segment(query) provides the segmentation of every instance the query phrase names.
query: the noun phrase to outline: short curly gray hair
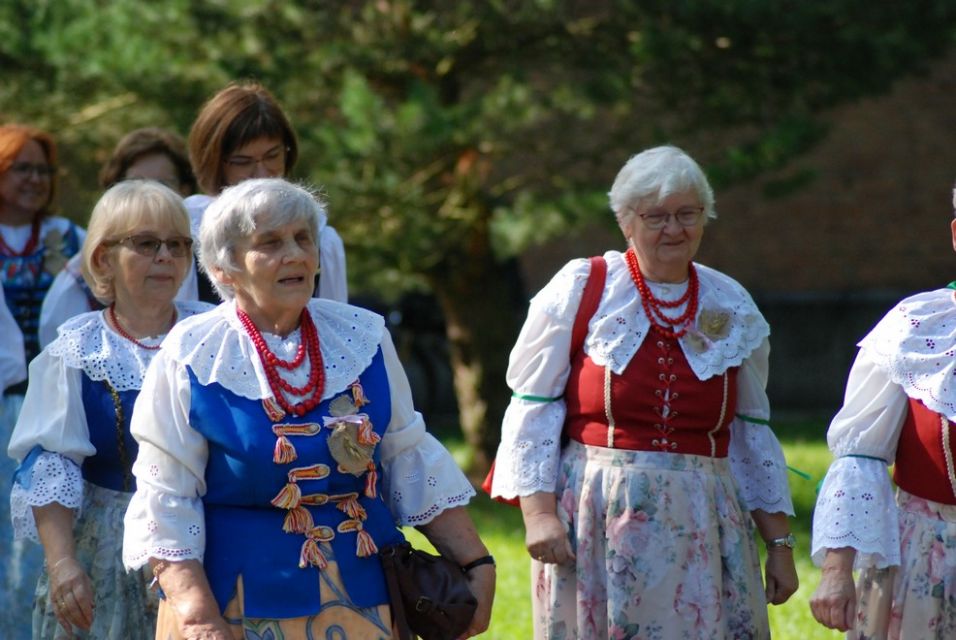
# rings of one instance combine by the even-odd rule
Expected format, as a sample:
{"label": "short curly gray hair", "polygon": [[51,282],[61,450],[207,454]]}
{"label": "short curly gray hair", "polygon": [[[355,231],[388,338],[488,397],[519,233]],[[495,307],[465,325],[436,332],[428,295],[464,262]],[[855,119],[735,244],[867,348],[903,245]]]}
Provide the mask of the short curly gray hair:
{"label": "short curly gray hair", "polygon": [[675,193],[694,192],[703,207],[707,218],[716,218],[713,190],[700,166],[687,154],[676,146],[666,145],[649,149],[631,157],[617,175],[609,193],[610,207],[615,214],[618,224],[623,229],[629,226],[638,209],[658,204]]}
{"label": "short curly gray hair", "polygon": [[248,179],[224,190],[221,194],[207,209],[203,215],[199,233],[199,262],[204,272],[209,275],[219,295],[225,300],[233,300],[235,293],[232,286],[222,283],[212,275],[216,269],[226,272],[238,272],[239,268],[235,260],[235,250],[240,241],[250,236],[258,230],[274,228],[302,221],[307,222],[313,234],[318,252],[319,234],[326,224],[327,217],[324,203],[314,188],[293,184],[281,178]]}

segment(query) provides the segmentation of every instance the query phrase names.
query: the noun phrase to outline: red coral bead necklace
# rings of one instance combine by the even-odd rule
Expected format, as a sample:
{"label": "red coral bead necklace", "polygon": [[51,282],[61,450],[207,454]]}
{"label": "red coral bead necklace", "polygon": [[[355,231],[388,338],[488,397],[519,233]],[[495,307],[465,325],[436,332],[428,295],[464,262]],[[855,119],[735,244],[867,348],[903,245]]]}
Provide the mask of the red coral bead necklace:
{"label": "red coral bead necklace", "polygon": [[[625,254],[625,259],[632,279],[637,287],[643,308],[650,321],[652,330],[664,336],[675,340],[686,334],[697,312],[699,300],[699,281],[695,267],[692,262],[688,263],[689,278],[687,291],[677,300],[669,301],[656,297],[652,292],[640,270],[639,262],[633,248],[629,248]],[[665,314],[663,309],[673,309],[685,303],[687,304],[685,311],[677,317],[672,317]],[[671,327],[680,327],[677,331]]]}
{"label": "red coral bead necklace", "polygon": [[[151,345],[147,345],[134,337],[122,326],[117,317],[115,311],[115,303],[110,305],[107,311],[111,323],[116,331],[119,335],[143,349],[150,350],[158,350],[161,344]],[[171,319],[170,328],[175,325],[177,313],[174,308],[172,320]]]}
{"label": "red coral bead necklace", "polygon": [[[288,361],[280,358],[269,348],[262,334],[245,311],[237,308],[237,314],[241,324],[252,342],[258,354],[275,400],[287,414],[301,416],[315,408],[321,401],[325,383],[324,363],[322,358],[318,333],[310,314],[304,308],[300,317],[301,341],[295,357]],[[296,387],[283,378],[278,368],[293,370],[303,364],[307,353],[311,370],[307,381],[302,387]],[[299,396],[308,396],[300,402],[292,403],[286,397],[286,393]]]}

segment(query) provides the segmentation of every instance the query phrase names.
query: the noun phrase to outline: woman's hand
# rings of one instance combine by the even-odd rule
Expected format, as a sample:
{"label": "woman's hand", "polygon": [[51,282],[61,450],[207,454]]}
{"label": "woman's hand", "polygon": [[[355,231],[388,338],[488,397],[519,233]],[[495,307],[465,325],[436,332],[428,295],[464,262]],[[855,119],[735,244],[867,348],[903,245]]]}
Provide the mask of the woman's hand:
{"label": "woman's hand", "polygon": [[799,581],[793,558],[793,550],[787,547],[773,547],[768,549],[765,567],[766,585],[765,590],[767,602],[774,605],[780,605],[787,601],[797,590]]}
{"label": "woman's hand", "polygon": [[856,616],[856,594],[852,571],[856,551],[852,548],[828,549],[823,565],[821,582],[810,600],[810,608],[815,619],[824,626],[841,631],[847,631],[853,628]]}
{"label": "woman's hand", "polygon": [[556,499],[554,494],[541,492],[526,496],[521,496],[520,501],[526,532],[526,547],[531,557],[542,562],[566,565],[574,562],[575,556],[566,531],[556,513]]}
{"label": "woman's hand", "polygon": [[[488,550],[481,540],[473,523],[464,507],[454,507],[446,509],[428,523],[417,527],[428,539],[442,556],[462,566],[489,554]],[[477,607],[469,626],[459,639],[467,638],[483,633],[489,626],[495,590],[496,571],[492,565],[480,565],[467,572],[467,576],[471,590],[478,602]]]}
{"label": "woman's hand", "polygon": [[57,620],[72,638],[72,626],[88,631],[92,624],[94,612],[94,603],[92,583],[86,572],[73,556],[66,556],[54,562],[48,569],[49,583],[49,594]]}
{"label": "woman's hand", "polygon": [[180,633],[185,640],[234,640],[229,626],[219,611],[219,606],[212,593],[203,567],[198,560],[189,560],[173,562],[151,560],[151,565],[178,623]]}
{"label": "woman's hand", "polygon": [[494,565],[482,565],[469,570],[466,575],[472,592],[478,601],[478,605],[469,627],[457,640],[463,640],[483,633],[489,628],[496,581],[496,570]]}

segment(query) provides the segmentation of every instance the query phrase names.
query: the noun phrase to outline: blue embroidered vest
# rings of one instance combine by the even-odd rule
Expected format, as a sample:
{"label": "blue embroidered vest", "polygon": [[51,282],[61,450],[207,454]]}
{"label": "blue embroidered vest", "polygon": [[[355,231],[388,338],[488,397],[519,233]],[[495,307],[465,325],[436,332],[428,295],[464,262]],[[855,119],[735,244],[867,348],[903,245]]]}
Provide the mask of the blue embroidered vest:
{"label": "blue embroidered vest", "polygon": [[122,416],[121,434],[118,433],[116,407],[110,387],[106,381],[93,381],[83,372],[82,377],[82,397],[91,441],[97,453],[84,459],[81,471],[85,480],[99,486],[118,491],[133,492],[136,485],[130,469],[138,451],[138,444],[130,434],[129,426],[134,403],[139,393],[138,389],[116,392],[121,404]]}
{"label": "blue embroidered vest", "polygon": [[[326,532],[321,547],[326,555],[330,544],[333,558],[352,603],[362,608],[388,602],[382,567],[377,554],[358,555],[360,534],[353,526],[361,519],[360,529],[370,536],[377,547],[401,541],[402,535],[381,496],[381,467],[378,445],[371,456],[377,476],[374,498],[366,496],[367,472],[357,476],[340,469],[329,448],[330,428],[323,426],[323,418],[330,416],[330,404],[353,398],[351,388],[344,389],[302,417],[285,416],[274,423],[266,414],[263,401],[243,399],[218,384],[201,385],[187,366],[191,384],[190,424],[208,440],[208,460],[205,473],[207,492],[203,498],[206,529],[205,570],[221,611],[235,595],[238,577],[243,578],[245,616],[256,618],[290,618],[317,614],[320,609],[321,567],[304,559],[309,535],[282,530],[290,512],[271,503],[290,483],[291,471],[319,464],[328,465],[326,477],[303,477],[294,483],[316,531]],[[360,411],[367,416],[375,433],[381,438],[391,418],[391,398],[381,349],[358,380],[369,402]],[[283,464],[273,461],[279,450],[273,427],[318,424],[315,435],[288,435],[297,459]],[[345,511],[357,505],[364,509],[364,519],[351,517]],[[336,498],[351,494],[357,498],[349,505]]]}
{"label": "blue embroidered vest", "polygon": [[[11,256],[0,254],[0,270],[6,301],[23,334],[27,364],[39,353],[38,327],[40,311],[43,300],[52,283],[55,276],[44,269],[45,248],[42,237],[37,249],[27,256]],[[78,252],[80,245],[76,225],[70,224],[63,235],[61,251],[64,257],[69,258]],[[21,388],[25,392],[25,382]]]}

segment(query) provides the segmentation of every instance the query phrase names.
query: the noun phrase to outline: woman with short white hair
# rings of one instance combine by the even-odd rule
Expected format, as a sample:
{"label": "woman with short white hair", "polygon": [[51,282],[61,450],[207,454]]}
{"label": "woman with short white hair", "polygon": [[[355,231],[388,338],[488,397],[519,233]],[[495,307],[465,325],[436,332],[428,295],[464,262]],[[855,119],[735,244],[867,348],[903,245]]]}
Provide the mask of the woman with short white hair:
{"label": "woman with short white hair", "polygon": [[[714,196],[704,174],[693,158],[674,146],[652,148],[631,158],[620,171],[610,191],[610,204],[628,247],[596,258],[571,260],[531,301],[528,317],[511,354],[507,380],[514,393],[504,419],[491,490],[493,497],[519,501],[524,517],[527,549],[532,557],[532,601],[535,638],[770,638],[766,605],[784,603],[797,588],[788,516],[793,514],[782,450],[768,425],[770,407],[766,394],[770,329],[745,289],[730,277],[693,261],[713,212]],[[752,537],[751,519],[767,545],[766,586],[762,585],[758,553]]]}
{"label": "woman with short white hair", "polygon": [[325,222],[324,209],[311,192],[280,179],[249,179],[225,190],[202,216],[200,261],[226,303],[175,328],[149,373],[131,425],[141,449],[133,470],[139,483],[126,517],[124,559],[130,569],[150,564],[165,595],[159,614],[157,638],[230,638],[267,633],[292,640],[319,637],[356,639],[392,637],[393,626],[378,548],[403,540],[396,524],[417,526],[444,556],[463,566],[479,605],[463,638],[483,632],[488,627],[495,580],[494,563],[463,508],[475,493],[445,448],[427,432],[420,414],[414,410],[407,380],[381,316],[357,307],[311,296],[318,260],[317,239]]}
{"label": "woman with short white hair", "polygon": [[20,462],[11,498],[15,536],[42,543],[46,567],[38,583],[33,618],[33,638],[47,639],[82,631],[84,637],[122,640],[152,637],[155,625],[156,601],[147,591],[147,579],[143,572],[125,573],[118,535],[135,483],[130,470],[138,448],[129,431],[130,416],[147,368],[167,331],[180,319],[211,307],[203,303],[174,303],[174,298],[192,260],[189,220],[179,195],[157,182],[123,182],[109,189],[95,205],[82,251],[84,279],[106,309],[75,316],[60,327],[58,337],[32,361],[26,397],[9,445],[9,454]]}

